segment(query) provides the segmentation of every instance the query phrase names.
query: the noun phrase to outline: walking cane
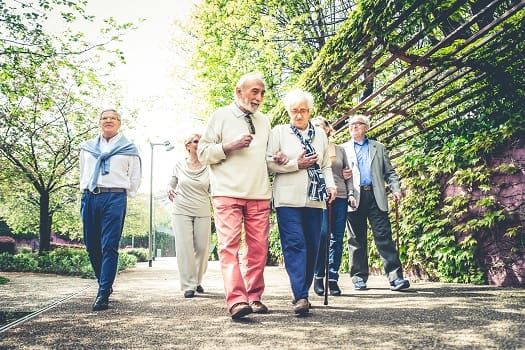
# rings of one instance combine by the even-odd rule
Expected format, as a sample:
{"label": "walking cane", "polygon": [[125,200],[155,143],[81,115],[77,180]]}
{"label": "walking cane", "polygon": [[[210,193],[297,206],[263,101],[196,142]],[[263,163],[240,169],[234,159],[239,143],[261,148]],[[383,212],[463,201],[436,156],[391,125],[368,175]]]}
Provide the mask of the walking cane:
{"label": "walking cane", "polygon": [[394,201],[395,215],[395,220],[396,232],[395,241],[396,249],[399,255],[399,236],[400,232],[399,227],[399,210],[398,203],[395,199]]}
{"label": "walking cane", "polygon": [[326,237],[325,258],[325,272],[324,295],[324,305],[328,305],[328,300],[329,278],[329,252],[331,236],[332,226],[332,202],[327,204],[328,217]]}

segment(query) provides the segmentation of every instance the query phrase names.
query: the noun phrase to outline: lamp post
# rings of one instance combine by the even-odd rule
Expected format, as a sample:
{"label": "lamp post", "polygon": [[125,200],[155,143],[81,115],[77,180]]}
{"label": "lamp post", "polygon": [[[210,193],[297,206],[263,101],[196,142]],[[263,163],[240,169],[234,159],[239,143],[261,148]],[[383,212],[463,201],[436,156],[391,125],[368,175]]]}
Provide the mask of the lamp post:
{"label": "lamp post", "polygon": [[153,240],[153,164],[154,146],[164,146],[166,151],[171,151],[174,147],[169,141],[165,141],[161,143],[155,143],[150,141],[150,151],[151,149],[150,158],[151,163],[150,168],[150,187],[149,210],[149,226],[148,249],[148,255],[149,267],[152,267],[154,238]]}

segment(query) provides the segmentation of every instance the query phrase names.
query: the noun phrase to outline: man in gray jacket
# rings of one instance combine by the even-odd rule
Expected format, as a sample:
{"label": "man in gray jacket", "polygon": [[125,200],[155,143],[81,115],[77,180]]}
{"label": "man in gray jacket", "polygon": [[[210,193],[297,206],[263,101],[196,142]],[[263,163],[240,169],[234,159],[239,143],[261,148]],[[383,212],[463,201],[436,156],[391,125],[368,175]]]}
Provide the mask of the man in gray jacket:
{"label": "man in gray jacket", "polygon": [[367,219],[370,223],[376,247],[381,257],[386,275],[390,283],[391,290],[397,291],[409,288],[410,284],[408,280],[403,278],[402,266],[393,240],[391,226],[388,214],[388,204],[385,183],[390,187],[395,201],[399,202],[402,196],[398,177],[390,161],[388,154],[384,145],[376,141],[370,140],[365,136],[370,126],[370,121],[365,115],[353,115],[349,121],[349,131],[352,139],[343,145],[347,155],[352,172],[354,191],[348,195],[356,198],[356,208],[349,207],[348,219],[350,274],[356,290],[366,290],[366,282],[369,276],[367,246]]}

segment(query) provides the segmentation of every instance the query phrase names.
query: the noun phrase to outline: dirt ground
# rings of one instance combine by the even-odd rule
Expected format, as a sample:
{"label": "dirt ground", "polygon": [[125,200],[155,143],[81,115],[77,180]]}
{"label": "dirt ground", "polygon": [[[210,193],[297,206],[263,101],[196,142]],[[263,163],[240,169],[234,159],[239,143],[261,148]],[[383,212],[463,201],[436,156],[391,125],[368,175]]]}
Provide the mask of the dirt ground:
{"label": "dirt ground", "polygon": [[218,262],[210,262],[203,286],[206,292],[191,299],[185,299],[179,289],[178,275],[175,258],[157,258],[149,268],[147,262],[118,275],[108,311],[92,312],[91,308],[96,292],[96,283],[92,280],[60,276],[23,273],[0,273],[11,280],[8,284],[0,286],[0,312],[33,312],[61,299],[65,301],[27,321],[0,332],[0,349],[252,349],[517,349],[525,349],[525,290],[495,287],[423,282],[412,282],[412,286],[407,292],[391,292],[385,277],[377,276],[370,277],[367,291],[354,291],[348,275],[341,276],[340,283],[344,295],[329,298],[327,307],[323,305],[323,298],[311,293],[312,310],[308,317],[300,318],[293,315],[288,277],[283,267],[267,267],[265,272],[266,288],[263,301],[270,309],[270,313],[263,315],[250,315],[239,321],[233,321],[226,310],[221,276]]}

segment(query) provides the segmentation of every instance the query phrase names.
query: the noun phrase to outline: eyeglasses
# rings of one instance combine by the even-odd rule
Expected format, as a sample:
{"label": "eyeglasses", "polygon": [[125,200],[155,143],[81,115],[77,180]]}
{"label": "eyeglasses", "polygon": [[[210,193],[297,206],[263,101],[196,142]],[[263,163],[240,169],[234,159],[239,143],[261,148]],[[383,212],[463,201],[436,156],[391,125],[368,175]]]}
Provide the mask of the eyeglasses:
{"label": "eyeglasses", "polygon": [[251,117],[252,115],[250,112],[248,115],[247,113],[244,117],[245,120],[248,125],[249,133],[253,135],[254,133],[255,135],[255,128]]}
{"label": "eyeglasses", "polygon": [[305,108],[300,108],[302,109],[294,109],[290,110],[290,112],[293,116],[300,115],[298,114],[304,115],[310,112],[310,110]]}
{"label": "eyeglasses", "polygon": [[193,143],[197,144],[200,142],[198,141],[200,140],[196,139],[192,141]]}
{"label": "eyeglasses", "polygon": [[362,125],[366,125],[365,123],[361,122],[354,122],[349,124],[351,128],[352,127],[357,127]]}
{"label": "eyeglasses", "polygon": [[115,121],[116,120],[120,120],[120,118],[115,116],[104,116],[99,119],[103,121],[111,120]]}

